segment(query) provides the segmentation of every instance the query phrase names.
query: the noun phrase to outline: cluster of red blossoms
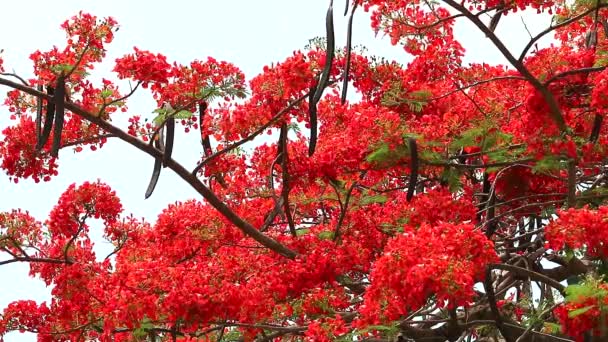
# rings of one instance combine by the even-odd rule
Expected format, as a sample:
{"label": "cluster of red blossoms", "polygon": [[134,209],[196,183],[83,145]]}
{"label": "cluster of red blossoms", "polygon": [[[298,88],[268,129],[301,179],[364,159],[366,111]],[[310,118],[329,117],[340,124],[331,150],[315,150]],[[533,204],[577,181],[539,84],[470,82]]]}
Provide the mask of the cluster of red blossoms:
{"label": "cluster of red blossoms", "polygon": [[601,206],[594,211],[588,208],[574,209],[558,212],[559,219],[552,222],[545,229],[548,246],[555,250],[560,250],[567,248],[571,250],[585,248],[587,254],[593,257],[604,258],[608,255],[608,232],[606,228],[608,217],[608,207]]}
{"label": "cluster of red blossoms", "polygon": [[562,331],[568,335],[574,337],[577,342],[581,342],[585,340],[585,334],[589,337],[597,336],[600,337],[605,335],[605,330],[608,325],[606,306],[608,302],[608,284],[592,280],[586,281],[581,285],[574,286],[566,299],[566,302],[556,308],[554,312],[557,319],[562,326]]}
{"label": "cluster of red blossoms", "polygon": [[365,296],[365,305],[361,310],[362,315],[375,324],[388,321],[393,321],[424,305],[428,297],[432,294],[436,295],[436,300],[453,308],[469,305],[475,295],[473,285],[483,278],[486,265],[498,261],[493,245],[479,230],[475,231],[474,224],[465,224],[439,223],[435,225],[424,224],[416,229],[409,228],[403,233],[388,242],[381,257],[377,259],[370,275],[372,283]]}

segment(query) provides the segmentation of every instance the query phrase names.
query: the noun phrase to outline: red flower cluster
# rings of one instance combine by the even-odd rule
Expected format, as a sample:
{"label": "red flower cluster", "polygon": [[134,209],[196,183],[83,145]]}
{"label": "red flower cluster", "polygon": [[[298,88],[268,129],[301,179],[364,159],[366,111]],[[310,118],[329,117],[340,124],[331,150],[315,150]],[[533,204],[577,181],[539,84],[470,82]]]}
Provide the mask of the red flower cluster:
{"label": "red flower cluster", "polygon": [[47,153],[38,153],[35,149],[36,144],[35,127],[34,121],[28,117],[22,116],[17,126],[5,128],[2,132],[5,138],[0,144],[0,153],[3,157],[0,165],[12,179],[16,182],[21,178],[27,178],[31,177],[38,183],[40,180],[49,181],[50,177],[58,174],[56,160]]}
{"label": "red flower cluster", "polygon": [[[587,287],[587,293],[576,296],[572,298],[568,298],[566,302],[556,308],[553,312],[560,324],[562,333],[575,338],[577,342],[585,341],[584,334],[589,332],[593,336],[602,336],[605,332],[605,328],[608,324],[608,319],[606,309],[608,302],[608,284],[603,283],[591,284],[587,283],[575,286]],[[604,339],[607,336],[603,335]]]}
{"label": "red flower cluster", "polygon": [[592,210],[587,208],[575,209],[574,208],[558,212],[559,218],[551,222],[545,229],[547,242],[550,247],[555,250],[562,250],[563,248],[576,249],[585,248],[587,254],[593,257],[603,258],[608,256],[608,231],[607,227],[608,213],[608,206],[601,206],[596,210]]}
{"label": "red flower cluster", "polygon": [[365,294],[365,302],[361,312],[364,318],[371,323],[393,321],[422,306],[430,295],[435,294],[438,305],[445,304],[451,307],[466,306],[472,301],[474,296],[473,285],[482,279],[487,264],[496,262],[498,258],[493,248],[493,243],[471,224],[438,223],[434,225],[424,224],[417,229],[406,226],[405,232],[390,240],[384,250],[384,254],[376,262],[370,275],[372,284]]}
{"label": "red flower cluster", "polygon": [[170,75],[170,71],[171,65],[167,62],[166,57],[160,54],[154,54],[148,51],[139,49],[135,47],[135,52],[133,54],[129,54],[117,59],[114,69],[120,79],[129,78],[142,83],[143,88],[147,88],[149,83],[158,84],[166,84]]}
{"label": "red flower cluster", "polygon": [[45,52],[36,51],[29,57],[34,63],[34,72],[37,77],[35,83],[43,85],[54,84],[56,77],[61,74],[70,76],[69,81],[76,82],[84,78],[88,69],[92,69],[94,65],[102,60],[106,55],[105,45],[111,43],[113,39],[113,32],[117,27],[117,23],[113,18],[109,17],[99,21],[96,16],[81,12],[62,24],[61,28],[65,31],[68,39],[66,48],[61,51],[55,46],[51,51]]}

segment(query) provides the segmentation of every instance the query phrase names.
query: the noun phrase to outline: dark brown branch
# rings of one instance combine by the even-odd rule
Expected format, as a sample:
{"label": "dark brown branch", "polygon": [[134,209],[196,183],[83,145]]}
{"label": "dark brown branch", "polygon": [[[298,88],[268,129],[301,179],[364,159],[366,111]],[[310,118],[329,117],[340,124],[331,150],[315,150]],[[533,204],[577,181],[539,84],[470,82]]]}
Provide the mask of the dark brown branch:
{"label": "dark brown branch", "polygon": [[508,80],[515,80],[526,81],[526,78],[521,76],[507,75],[505,76],[499,76],[488,79],[477,81],[467,85],[459,87],[456,89],[452,90],[447,93],[434,97],[429,100],[430,101],[438,100],[449,96],[455,93],[460,92],[464,90],[495,81]]}
{"label": "dark brown branch", "polygon": [[107,103],[103,102],[105,103],[102,106],[99,111],[99,117],[104,112],[107,107],[115,104],[119,102],[123,101],[127,99],[135,93],[135,92],[142,83],[143,82],[138,82],[130,91],[130,92],[123,96],[119,98],[113,100]]}
{"label": "dark brown branch", "polygon": [[487,36],[503,55],[511,64],[537,91],[541,93],[550,110],[550,115],[557,126],[562,132],[566,131],[567,127],[558,104],[555,98],[551,92],[536,78],[529,71],[522,63],[515,58],[499,38],[491,31],[484,24],[478,17],[474,15],[463,5],[453,0],[443,0],[449,5],[464,15]]}
{"label": "dark brown branch", "polygon": [[334,241],[340,241],[341,232],[341,228],[346,215],[348,210],[348,206],[350,202],[351,196],[354,189],[357,186],[357,182],[354,182],[353,184],[348,190],[345,197],[344,203],[340,202],[341,209],[339,218],[336,227],[333,238]]}
{"label": "dark brown branch", "polygon": [[[183,166],[172,159],[168,161],[167,166],[195,190],[213,207],[244,233],[252,238],[264,246],[288,258],[292,259],[296,257],[297,253],[275,240],[267,236],[259,231],[249,223],[245,221],[212,192],[194,175],[183,167]],[[155,148],[106,121],[83,109],[79,106],[71,102],[66,102],[66,109],[97,125],[107,132],[115,136],[126,143],[155,158],[162,158],[162,153]],[[2,78],[0,78],[0,84],[22,91],[31,95],[43,98],[49,101],[53,101],[52,97],[33,88],[24,86],[18,83]]]}
{"label": "dark brown branch", "polygon": [[562,72],[553,76],[547,80],[543,83],[546,86],[562,78],[573,75],[582,74],[588,74],[590,73],[602,71],[606,69],[605,65],[600,67],[592,67],[575,69]]}
{"label": "dark brown branch", "polygon": [[484,282],[484,287],[488,300],[489,305],[498,329],[504,338],[507,342],[511,342],[512,340],[509,333],[504,329],[503,324],[503,320],[498,308],[496,299],[492,283],[492,265],[488,265],[486,269],[485,277]]}
{"label": "dark brown branch", "polygon": [[561,283],[543,274],[524,268],[508,264],[493,264],[488,266],[492,269],[504,270],[515,273],[516,275],[528,277],[533,280],[544,283],[551,286],[557,290],[563,295],[566,293],[564,293],[565,287]]}
{"label": "dark brown branch", "polygon": [[249,141],[253,140],[257,136],[262,133],[268,128],[274,124],[287,112],[292,109],[302,101],[308,97],[309,93],[307,93],[292,102],[288,104],[288,106],[281,110],[266,123],[249,135],[241,140],[232,144],[221,150],[217,151],[207,158],[201,162],[195,167],[191,173],[195,175],[207,164],[217,157],[222,155],[235,149]]}
{"label": "dark brown branch", "polygon": [[408,190],[406,195],[406,199],[409,203],[413,198],[416,187],[418,176],[419,163],[418,154],[418,150],[416,140],[413,138],[408,138],[408,141],[410,153],[410,173],[408,186]]}
{"label": "dark brown branch", "polygon": [[581,19],[595,11],[596,7],[601,8],[608,7],[608,3],[606,4],[601,4],[598,6],[589,9],[576,16],[564,21],[560,23],[549,27],[538,34],[532,39],[528,43],[524,48],[521,53],[518,59],[518,62],[522,63],[530,48],[540,39],[547,34],[557,29],[568,25]]}
{"label": "dark brown branch", "polygon": [[572,208],[575,206],[576,200],[576,164],[575,160],[569,160],[568,163],[568,185],[567,183],[568,188],[567,203],[568,208]]}
{"label": "dark brown branch", "polygon": [[80,145],[78,144],[90,143],[106,138],[110,138],[114,137],[113,135],[109,134],[102,134],[100,135],[88,138],[74,140],[66,143],[62,144],[61,148],[65,148],[73,146]]}
{"label": "dark brown branch", "polygon": [[48,258],[26,257],[17,257],[9,260],[1,261],[0,260],[0,265],[4,265],[9,264],[16,262],[21,262],[40,263],[63,264],[67,264],[69,265],[74,263],[70,260],[58,259]]}

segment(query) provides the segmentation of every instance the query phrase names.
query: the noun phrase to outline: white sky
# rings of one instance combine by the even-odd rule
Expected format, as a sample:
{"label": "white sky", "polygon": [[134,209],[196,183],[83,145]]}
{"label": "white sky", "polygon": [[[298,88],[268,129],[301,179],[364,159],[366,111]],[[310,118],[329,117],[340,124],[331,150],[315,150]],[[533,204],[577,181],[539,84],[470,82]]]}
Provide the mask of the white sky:
{"label": "white sky", "polygon": [[[106,61],[93,76],[109,78],[114,59],[132,51],[133,46],[165,54],[168,58],[185,64],[194,59],[204,59],[208,56],[232,62],[242,69],[249,79],[261,71],[264,65],[283,60],[295,50],[303,48],[311,38],[324,35],[325,13],[329,0],[260,0],[256,1],[238,0],[208,1],[75,0],[45,1],[3,1],[0,23],[0,49],[4,49],[5,68],[26,77],[31,77],[31,64],[27,56],[37,49],[45,51],[56,45],[63,47],[66,41],[59,25],[80,10],[102,17],[113,16],[121,26],[114,42],[110,45]],[[199,196],[168,170],[164,170],[153,196],[144,202],[144,194],[154,161],[133,148],[110,142],[100,151],[75,155],[69,150],[60,151],[59,175],[50,182],[36,184],[30,180],[12,184],[4,174],[0,174],[0,211],[21,208],[28,210],[39,220],[44,220],[59,196],[69,184],[100,179],[110,185],[121,197],[125,211],[152,220],[169,203]],[[0,267],[0,311],[13,300],[22,299],[47,300],[50,292],[42,282],[28,277],[28,266],[12,264]],[[370,53],[405,63],[409,59],[400,47],[392,47],[387,39],[374,38],[367,15],[361,10],[356,14],[353,40],[354,44],[367,46]],[[467,61],[503,62],[500,54],[481,33],[467,25],[458,25],[458,32],[468,53]],[[527,38],[519,14],[503,19],[497,32],[517,54],[526,43]],[[175,158],[191,168],[199,157],[198,134],[189,134],[176,143]],[[130,113],[148,114],[155,109],[150,95],[144,91],[129,101]],[[335,0],[335,18],[337,47],[345,44],[346,18],[342,17],[344,1]],[[549,23],[546,19],[540,20],[534,16],[525,20],[533,34]],[[32,334],[12,333],[6,336],[5,341],[36,341]],[[0,110],[0,131],[9,123],[7,110],[4,106]],[[98,247],[99,254],[107,254],[108,246],[101,242]],[[4,98],[7,87],[0,90],[0,103]],[[102,233],[93,231],[99,238]],[[187,146],[197,146],[190,151]]]}

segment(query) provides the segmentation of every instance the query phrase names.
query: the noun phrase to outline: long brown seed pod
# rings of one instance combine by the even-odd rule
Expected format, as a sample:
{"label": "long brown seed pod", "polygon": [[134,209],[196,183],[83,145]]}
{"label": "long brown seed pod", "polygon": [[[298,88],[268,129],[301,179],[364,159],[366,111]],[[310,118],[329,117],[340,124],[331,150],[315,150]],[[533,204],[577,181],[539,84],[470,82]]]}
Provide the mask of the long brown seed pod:
{"label": "long brown seed pod", "polygon": [[52,157],[58,157],[58,153],[61,146],[61,139],[63,128],[65,116],[65,109],[66,89],[65,80],[64,76],[59,76],[57,79],[54,96],[53,95],[55,106],[55,120],[53,132],[53,140],[50,153]]}

